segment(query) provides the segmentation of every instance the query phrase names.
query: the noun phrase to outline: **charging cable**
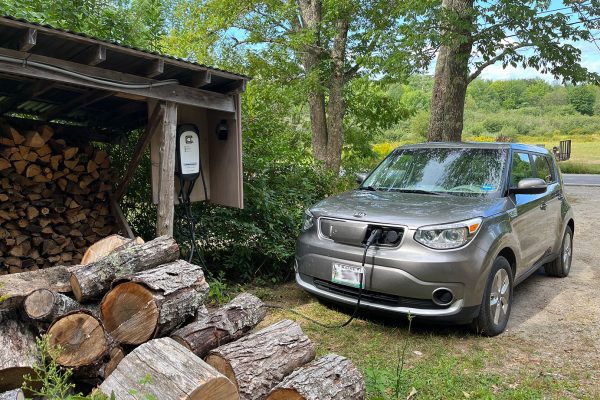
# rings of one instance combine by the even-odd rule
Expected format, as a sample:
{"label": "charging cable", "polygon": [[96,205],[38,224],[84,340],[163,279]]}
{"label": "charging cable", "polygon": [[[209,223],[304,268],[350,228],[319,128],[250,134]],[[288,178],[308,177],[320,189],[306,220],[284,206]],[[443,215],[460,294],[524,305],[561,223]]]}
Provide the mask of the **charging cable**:
{"label": "charging cable", "polygon": [[381,238],[383,232],[381,228],[376,228],[371,231],[370,235],[365,243],[362,261],[362,272],[360,274],[358,297],[354,310],[350,318],[342,324],[338,325],[328,325],[307,316],[290,308],[276,305],[266,304],[265,306],[268,308],[285,310],[319,326],[330,329],[336,329],[345,327],[353,321],[358,314],[362,297],[364,277],[364,269],[366,261],[366,257],[368,250],[371,246],[374,243]]}
{"label": "charging cable", "polygon": [[[180,188],[178,197],[180,205],[181,203],[185,213],[184,218],[187,222],[190,233],[190,250],[188,262],[191,262],[196,248],[196,223],[193,214],[191,204],[191,195],[197,179],[189,180],[185,180],[180,176],[179,180],[180,184]],[[205,199],[208,199],[208,195],[203,171],[201,161],[199,165],[200,177],[202,181]]]}

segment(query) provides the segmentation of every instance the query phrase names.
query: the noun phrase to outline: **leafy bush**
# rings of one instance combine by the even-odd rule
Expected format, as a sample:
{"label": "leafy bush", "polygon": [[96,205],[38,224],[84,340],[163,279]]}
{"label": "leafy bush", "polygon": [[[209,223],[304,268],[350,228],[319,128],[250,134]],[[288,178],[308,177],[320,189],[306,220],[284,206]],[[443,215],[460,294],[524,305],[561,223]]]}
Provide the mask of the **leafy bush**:
{"label": "leafy bush", "polygon": [[593,115],[594,109],[594,105],[596,100],[596,96],[595,92],[591,87],[585,86],[577,86],[568,89],[568,99],[570,104],[580,113],[586,115]]}

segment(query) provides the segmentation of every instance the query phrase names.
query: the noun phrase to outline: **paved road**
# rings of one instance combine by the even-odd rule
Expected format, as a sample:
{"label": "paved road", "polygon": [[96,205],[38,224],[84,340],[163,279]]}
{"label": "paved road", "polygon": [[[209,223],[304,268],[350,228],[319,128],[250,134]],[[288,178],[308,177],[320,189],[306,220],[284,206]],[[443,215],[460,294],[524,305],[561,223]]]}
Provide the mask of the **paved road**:
{"label": "paved road", "polygon": [[563,178],[565,185],[572,186],[600,186],[600,174],[563,174]]}

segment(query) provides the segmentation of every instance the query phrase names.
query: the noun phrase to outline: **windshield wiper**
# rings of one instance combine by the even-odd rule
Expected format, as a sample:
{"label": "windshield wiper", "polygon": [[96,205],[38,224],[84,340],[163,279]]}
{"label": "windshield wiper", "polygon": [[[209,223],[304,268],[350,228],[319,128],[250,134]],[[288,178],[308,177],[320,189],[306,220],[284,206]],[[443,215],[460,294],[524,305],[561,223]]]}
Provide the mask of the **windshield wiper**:
{"label": "windshield wiper", "polygon": [[398,189],[394,191],[405,193],[410,193],[425,194],[436,195],[440,195],[440,193],[436,192],[419,189]]}
{"label": "windshield wiper", "polygon": [[376,191],[378,190],[378,189],[370,185],[368,186],[363,186],[359,187],[359,190]]}

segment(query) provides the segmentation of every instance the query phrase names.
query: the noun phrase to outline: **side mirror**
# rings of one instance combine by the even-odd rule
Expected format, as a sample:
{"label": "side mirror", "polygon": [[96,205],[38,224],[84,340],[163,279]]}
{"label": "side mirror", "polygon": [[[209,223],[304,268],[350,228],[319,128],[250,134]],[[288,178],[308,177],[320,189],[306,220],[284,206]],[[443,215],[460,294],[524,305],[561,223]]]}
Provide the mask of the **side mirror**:
{"label": "side mirror", "polygon": [[356,183],[360,185],[364,182],[368,175],[369,174],[363,173],[360,173],[356,174]]}
{"label": "side mirror", "polygon": [[545,192],[547,188],[547,184],[543,179],[537,178],[526,178],[519,181],[516,188],[510,188],[509,191],[512,194],[540,194]]}

